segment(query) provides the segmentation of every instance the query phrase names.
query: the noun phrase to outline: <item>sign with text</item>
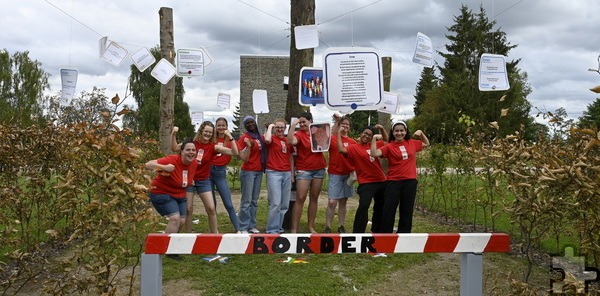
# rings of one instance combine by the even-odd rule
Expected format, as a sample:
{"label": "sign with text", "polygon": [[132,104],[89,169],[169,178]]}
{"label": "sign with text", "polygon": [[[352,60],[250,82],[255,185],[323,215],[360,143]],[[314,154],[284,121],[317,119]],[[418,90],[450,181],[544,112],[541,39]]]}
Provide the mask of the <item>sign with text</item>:
{"label": "sign with text", "polygon": [[506,57],[502,55],[490,54],[482,54],[480,59],[479,76],[479,91],[497,91],[508,90],[510,87],[506,67]]}
{"label": "sign with text", "polygon": [[399,106],[400,98],[398,94],[396,94],[388,92],[384,92],[383,95],[382,107],[378,110],[380,112],[390,114],[397,114],[397,110]]}
{"label": "sign with text", "polygon": [[131,58],[134,64],[140,72],[144,72],[147,68],[156,62],[155,58],[150,52],[147,48],[142,48],[131,56]]}
{"label": "sign with text", "polygon": [[354,110],[376,110],[380,108],[383,92],[383,83],[381,61],[379,54],[373,49],[369,48],[330,48],[324,54],[324,63],[325,103],[327,107],[333,110],[340,108],[346,109],[349,107]]}
{"label": "sign with text", "polygon": [[191,120],[193,125],[200,125],[204,121],[204,117],[203,112],[191,112]]}
{"label": "sign with text", "polygon": [[163,84],[167,84],[171,78],[175,75],[176,70],[174,66],[167,60],[163,58],[154,66],[154,67],[151,72],[151,75],[156,79]]}
{"label": "sign with text", "polygon": [[433,67],[433,48],[431,40],[428,36],[422,33],[418,32],[417,37],[415,50],[412,61],[415,63],[421,64],[427,67]]}
{"label": "sign with text", "polygon": [[181,77],[204,76],[204,68],[205,64],[204,53],[201,49],[177,49],[176,60],[177,75]]}
{"label": "sign with text", "polygon": [[61,104],[68,105],[71,100],[75,94],[76,86],[77,85],[78,71],[74,69],[60,69],[62,89],[61,94]]}
{"label": "sign with text", "polygon": [[217,99],[217,105],[221,108],[226,110],[230,108],[230,95],[228,94],[223,93],[219,93]]}

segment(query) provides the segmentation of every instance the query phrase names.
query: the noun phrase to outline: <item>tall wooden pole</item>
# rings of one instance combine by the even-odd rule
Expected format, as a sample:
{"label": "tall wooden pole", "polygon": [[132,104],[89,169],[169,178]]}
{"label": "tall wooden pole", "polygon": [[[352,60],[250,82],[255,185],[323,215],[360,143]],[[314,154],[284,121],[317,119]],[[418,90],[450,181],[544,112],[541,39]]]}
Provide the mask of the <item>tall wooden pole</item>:
{"label": "tall wooden pole", "polygon": [[[391,79],[392,61],[392,57],[382,57],[383,79],[383,83],[384,91],[390,92],[391,87]],[[378,112],[378,123],[382,125],[389,132],[391,129],[391,115],[387,113]],[[387,158],[381,158],[380,161],[383,169],[387,175],[388,172],[388,163]]]}
{"label": "tall wooden pole", "polygon": [[314,49],[310,49],[296,50],[294,30],[295,26],[310,25],[315,24],[315,0],[290,0],[291,6],[291,34],[290,51],[289,74],[289,84],[285,113],[285,119],[290,120],[292,116],[299,116],[303,109],[298,100],[299,79],[300,71],[303,66],[313,66],[314,56]]}
{"label": "tall wooden pole", "polygon": [[[171,136],[171,131],[173,127],[174,113],[175,77],[172,77],[167,84],[161,85],[160,94],[160,103],[159,107],[160,121],[159,135],[161,152],[162,151],[165,155],[172,154],[170,146]],[[159,11],[160,25],[160,45],[161,57],[165,59],[174,65],[174,56],[175,58],[174,45],[173,12],[172,8],[165,7],[161,7]]]}
{"label": "tall wooden pole", "polygon": [[[389,92],[391,88],[391,79],[392,61],[392,57],[382,57],[383,79],[383,85],[384,91]],[[378,112],[378,123],[384,126],[387,129],[392,127],[390,125],[391,121],[391,115],[387,113]]]}

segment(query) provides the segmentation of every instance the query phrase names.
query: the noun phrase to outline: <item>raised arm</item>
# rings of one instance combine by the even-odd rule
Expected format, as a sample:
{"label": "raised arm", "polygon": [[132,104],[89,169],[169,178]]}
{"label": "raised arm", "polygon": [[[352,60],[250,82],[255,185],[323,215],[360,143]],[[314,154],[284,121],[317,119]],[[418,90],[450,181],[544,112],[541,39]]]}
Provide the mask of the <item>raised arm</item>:
{"label": "raised arm", "polygon": [[382,152],[381,150],[377,148],[377,141],[381,140],[383,136],[379,134],[372,136],[371,147],[370,146],[371,157],[380,157],[382,156]]}
{"label": "raised arm", "polygon": [[295,119],[294,121],[290,123],[290,126],[288,132],[287,139],[287,143],[295,146],[298,142],[297,138],[294,136],[295,130],[295,126],[299,123],[299,119]]}
{"label": "raised arm", "polygon": [[334,113],[334,115],[332,117],[334,121],[334,123],[332,127],[331,128],[331,135],[338,134],[339,128],[340,117],[341,118],[337,113]]}
{"label": "raised arm", "polygon": [[274,124],[272,122],[267,128],[266,132],[265,133],[264,139],[265,143],[270,144],[272,141],[272,129],[274,128]]}
{"label": "raised arm", "polygon": [[374,127],[378,129],[380,134],[382,135],[382,139],[384,142],[388,142],[389,140],[389,136],[387,132],[384,127],[380,124],[378,124]]}
{"label": "raised arm", "polygon": [[413,134],[413,138],[421,140],[423,144],[423,148],[429,147],[430,144],[428,139],[424,133],[420,130],[418,130]]}
{"label": "raised arm", "polygon": [[[339,133],[336,137],[337,141],[338,152],[345,154],[347,154],[347,150],[345,146],[344,146],[342,141],[342,137]],[[340,129],[343,129],[343,127],[340,127]],[[336,123],[337,125],[337,122]]]}
{"label": "raised arm", "polygon": [[171,150],[174,152],[178,152],[180,149],[181,144],[177,144],[177,142],[176,135],[178,131],[178,127],[176,126],[174,126],[171,135]]}
{"label": "raised arm", "polygon": [[248,161],[250,155],[251,149],[254,144],[254,140],[247,137],[244,137],[243,140],[244,140],[245,148],[240,151],[239,152],[239,157],[241,160],[245,162]]}
{"label": "raised arm", "polygon": [[215,145],[215,148],[216,152],[232,156],[236,156],[240,154],[239,153],[235,140],[229,131],[230,130],[226,130],[224,133],[226,138],[231,142],[231,148],[225,147],[226,146]]}
{"label": "raised arm", "polygon": [[168,172],[173,172],[175,167],[173,164],[167,164],[165,165],[159,164],[157,160],[155,159],[156,160],[151,160],[146,163],[145,166],[147,169],[152,170],[158,170]]}

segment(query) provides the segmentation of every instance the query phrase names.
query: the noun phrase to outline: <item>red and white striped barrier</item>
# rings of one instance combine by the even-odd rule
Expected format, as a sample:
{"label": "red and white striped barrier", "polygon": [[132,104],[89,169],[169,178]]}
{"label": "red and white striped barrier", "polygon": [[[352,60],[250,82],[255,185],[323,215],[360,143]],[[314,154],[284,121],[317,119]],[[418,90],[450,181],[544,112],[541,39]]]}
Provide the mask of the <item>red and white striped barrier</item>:
{"label": "red and white striped barrier", "polygon": [[469,253],[506,252],[510,251],[510,239],[508,235],[500,233],[451,233],[441,234],[435,233],[383,234],[258,234],[175,234],[149,234],[146,239],[145,248],[145,254],[272,254],[283,253],[288,254],[311,253],[319,254],[324,253],[332,254],[343,253]]}
{"label": "red and white striped barrier", "polygon": [[157,296],[162,294],[162,254],[304,254],[308,253],[321,254],[382,253],[461,253],[460,280],[460,295],[483,295],[483,263],[482,254],[489,252],[510,252],[510,238],[507,234],[499,233],[450,233],[370,234],[209,234],[177,234],[149,234],[146,239],[145,246],[145,252],[141,259],[141,296]]}

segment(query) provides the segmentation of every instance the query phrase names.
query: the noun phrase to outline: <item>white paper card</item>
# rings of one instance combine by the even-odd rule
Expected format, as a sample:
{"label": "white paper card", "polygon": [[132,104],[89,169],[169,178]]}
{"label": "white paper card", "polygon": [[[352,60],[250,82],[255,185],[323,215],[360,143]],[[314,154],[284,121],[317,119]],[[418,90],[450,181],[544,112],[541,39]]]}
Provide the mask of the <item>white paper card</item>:
{"label": "white paper card", "polygon": [[140,72],[144,72],[147,68],[156,62],[155,58],[150,52],[147,48],[142,48],[131,56],[131,58],[134,64]]}
{"label": "white paper card", "polygon": [[419,32],[417,35],[415,51],[413,57],[413,62],[416,63],[421,64],[427,67],[433,67],[433,48],[431,39],[426,35]]}
{"label": "white paper card", "polygon": [[99,45],[98,43],[99,49],[99,57],[100,59],[103,55],[106,49],[107,41],[107,36],[100,38],[99,41]]}
{"label": "white paper card", "polygon": [[376,110],[380,108],[383,92],[383,83],[381,61],[379,54],[373,48],[330,48],[324,52],[324,90],[325,104],[329,109],[336,110],[339,108],[347,109],[349,107],[355,110]]}
{"label": "white paper card", "polygon": [[151,75],[156,79],[163,84],[167,84],[171,78],[175,75],[176,70],[175,68],[170,62],[163,58],[155,65],[151,72]]}
{"label": "white paper card", "polygon": [[127,56],[128,55],[128,51],[117,43],[113,41],[111,41],[106,48],[104,52],[101,57],[105,60],[112,64],[116,66],[119,66]]}
{"label": "white paper card", "polygon": [[204,120],[203,112],[191,112],[191,116],[192,124],[195,125],[201,125]]}
{"label": "white paper card", "polygon": [[78,71],[74,69],[60,69],[62,89],[61,94],[61,104],[68,105],[71,100],[75,94],[76,87],[78,75]]}
{"label": "white paper card", "polygon": [[254,113],[258,114],[261,113],[269,113],[268,100],[267,95],[267,91],[265,90],[254,90],[253,93],[253,109]]}
{"label": "white paper card", "polygon": [[230,108],[230,95],[228,94],[223,93],[219,93],[217,99],[217,105],[221,108],[226,110]]}
{"label": "white paper card", "polygon": [[479,91],[497,91],[508,90],[510,87],[506,67],[506,57],[502,55],[491,54],[483,53],[480,59],[479,76]]}
{"label": "white paper card", "polygon": [[298,26],[294,27],[295,43],[296,49],[300,50],[310,48],[318,48],[319,44],[317,25],[308,25],[304,26]]}
{"label": "white paper card", "polygon": [[187,76],[204,76],[204,68],[205,64],[204,53],[201,49],[178,49],[176,55],[177,75],[182,77]]}
{"label": "white paper card", "polygon": [[399,95],[397,94],[392,93],[388,92],[383,92],[383,94],[382,107],[377,111],[390,114],[395,114],[399,104]]}

